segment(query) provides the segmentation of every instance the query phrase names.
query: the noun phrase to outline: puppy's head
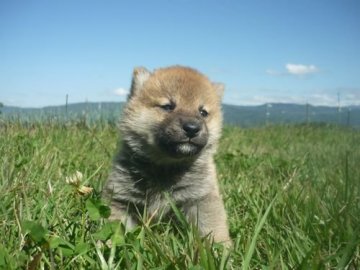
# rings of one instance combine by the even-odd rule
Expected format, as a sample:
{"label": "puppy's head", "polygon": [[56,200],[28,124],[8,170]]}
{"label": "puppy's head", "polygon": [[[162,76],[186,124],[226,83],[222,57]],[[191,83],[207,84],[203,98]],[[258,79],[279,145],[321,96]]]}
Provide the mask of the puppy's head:
{"label": "puppy's head", "polygon": [[193,69],[177,66],[157,70],[152,73],[142,67],[134,70],[131,90],[121,123],[121,127],[125,141],[136,153],[147,157],[158,163],[174,162],[194,159],[203,153],[214,150],[221,133],[222,116],[220,107],[223,88],[222,84],[215,84],[211,82],[203,75]]}

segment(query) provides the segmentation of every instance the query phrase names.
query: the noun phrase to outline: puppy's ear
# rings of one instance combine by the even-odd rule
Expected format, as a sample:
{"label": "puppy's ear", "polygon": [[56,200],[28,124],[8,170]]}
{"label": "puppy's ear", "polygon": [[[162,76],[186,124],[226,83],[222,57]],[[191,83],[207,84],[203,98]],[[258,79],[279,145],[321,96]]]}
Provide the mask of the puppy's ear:
{"label": "puppy's ear", "polygon": [[218,95],[219,98],[222,99],[225,88],[225,85],[221,83],[212,83],[213,86],[215,90]]}
{"label": "puppy's ear", "polygon": [[145,83],[149,78],[151,74],[152,73],[145,68],[143,67],[136,67],[133,72],[133,75],[132,80],[130,93],[128,98],[130,98],[135,95],[136,95],[137,92],[141,91],[142,88]]}

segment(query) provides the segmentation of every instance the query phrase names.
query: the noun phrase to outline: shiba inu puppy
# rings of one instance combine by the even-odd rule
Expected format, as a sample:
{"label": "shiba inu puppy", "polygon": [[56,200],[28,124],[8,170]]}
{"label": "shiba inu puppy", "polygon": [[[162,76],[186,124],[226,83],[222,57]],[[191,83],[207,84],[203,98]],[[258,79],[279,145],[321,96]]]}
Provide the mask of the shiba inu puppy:
{"label": "shiba inu puppy", "polygon": [[131,89],[120,125],[122,137],[122,146],[114,161],[113,168],[108,180],[104,188],[103,195],[111,201],[111,214],[110,219],[120,220],[128,227],[134,227],[138,222],[138,211],[145,208],[148,216],[155,219],[166,214],[170,211],[169,201],[164,194],[167,194],[190,222],[196,225],[201,235],[211,235],[215,241],[230,245],[231,241],[229,237],[226,214],[217,181],[216,170],[213,158],[221,133],[222,124],[221,101],[224,85],[213,83],[205,76],[193,69],[179,66],[172,66],[151,72],[143,68],[136,68],[133,73]]}

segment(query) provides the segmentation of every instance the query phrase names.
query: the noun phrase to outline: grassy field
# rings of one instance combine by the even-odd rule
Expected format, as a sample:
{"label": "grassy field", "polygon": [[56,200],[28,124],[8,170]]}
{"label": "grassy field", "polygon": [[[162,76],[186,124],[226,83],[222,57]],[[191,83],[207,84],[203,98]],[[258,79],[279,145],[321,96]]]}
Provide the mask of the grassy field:
{"label": "grassy field", "polygon": [[[24,126],[16,123],[0,123],[0,269],[203,269],[360,269],[360,132],[329,126],[272,126],[254,129],[225,128],[216,161],[223,195],[229,218],[231,236],[234,241],[234,250],[229,251],[198,236],[196,230],[184,222],[181,214],[174,209],[179,221],[174,226],[166,223],[151,224],[147,223],[125,234],[123,228],[106,220],[109,210],[100,199],[100,192],[107,177],[119,136],[115,127],[101,123],[89,128],[82,123],[62,124],[47,123]],[[78,171],[82,173],[81,183],[71,185],[65,181]],[[94,188],[88,195],[83,186]],[[111,246],[105,244],[109,238],[113,241]]]}

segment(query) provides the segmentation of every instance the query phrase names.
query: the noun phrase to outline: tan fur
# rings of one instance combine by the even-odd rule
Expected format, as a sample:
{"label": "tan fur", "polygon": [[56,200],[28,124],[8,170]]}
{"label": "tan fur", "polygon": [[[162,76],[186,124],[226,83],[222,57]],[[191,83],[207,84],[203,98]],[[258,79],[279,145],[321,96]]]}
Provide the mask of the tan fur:
{"label": "tan fur", "polygon": [[[104,196],[110,199],[112,211],[111,219],[120,220],[130,227],[137,224],[137,211],[146,207],[148,216],[156,219],[161,215],[165,215],[170,211],[169,203],[163,193],[167,193],[176,204],[184,213],[189,221],[197,225],[201,235],[211,234],[215,241],[227,244],[231,242],[229,237],[225,211],[217,183],[216,170],[213,158],[221,134],[222,118],[221,109],[222,85],[210,82],[207,77],[193,69],[179,66],[175,66],[156,70],[152,73],[143,68],[134,69],[131,91],[120,125],[123,141],[123,145],[114,162],[114,166],[103,192]],[[171,104],[175,106],[172,110],[167,110]],[[204,109],[208,115],[204,115]]]}

